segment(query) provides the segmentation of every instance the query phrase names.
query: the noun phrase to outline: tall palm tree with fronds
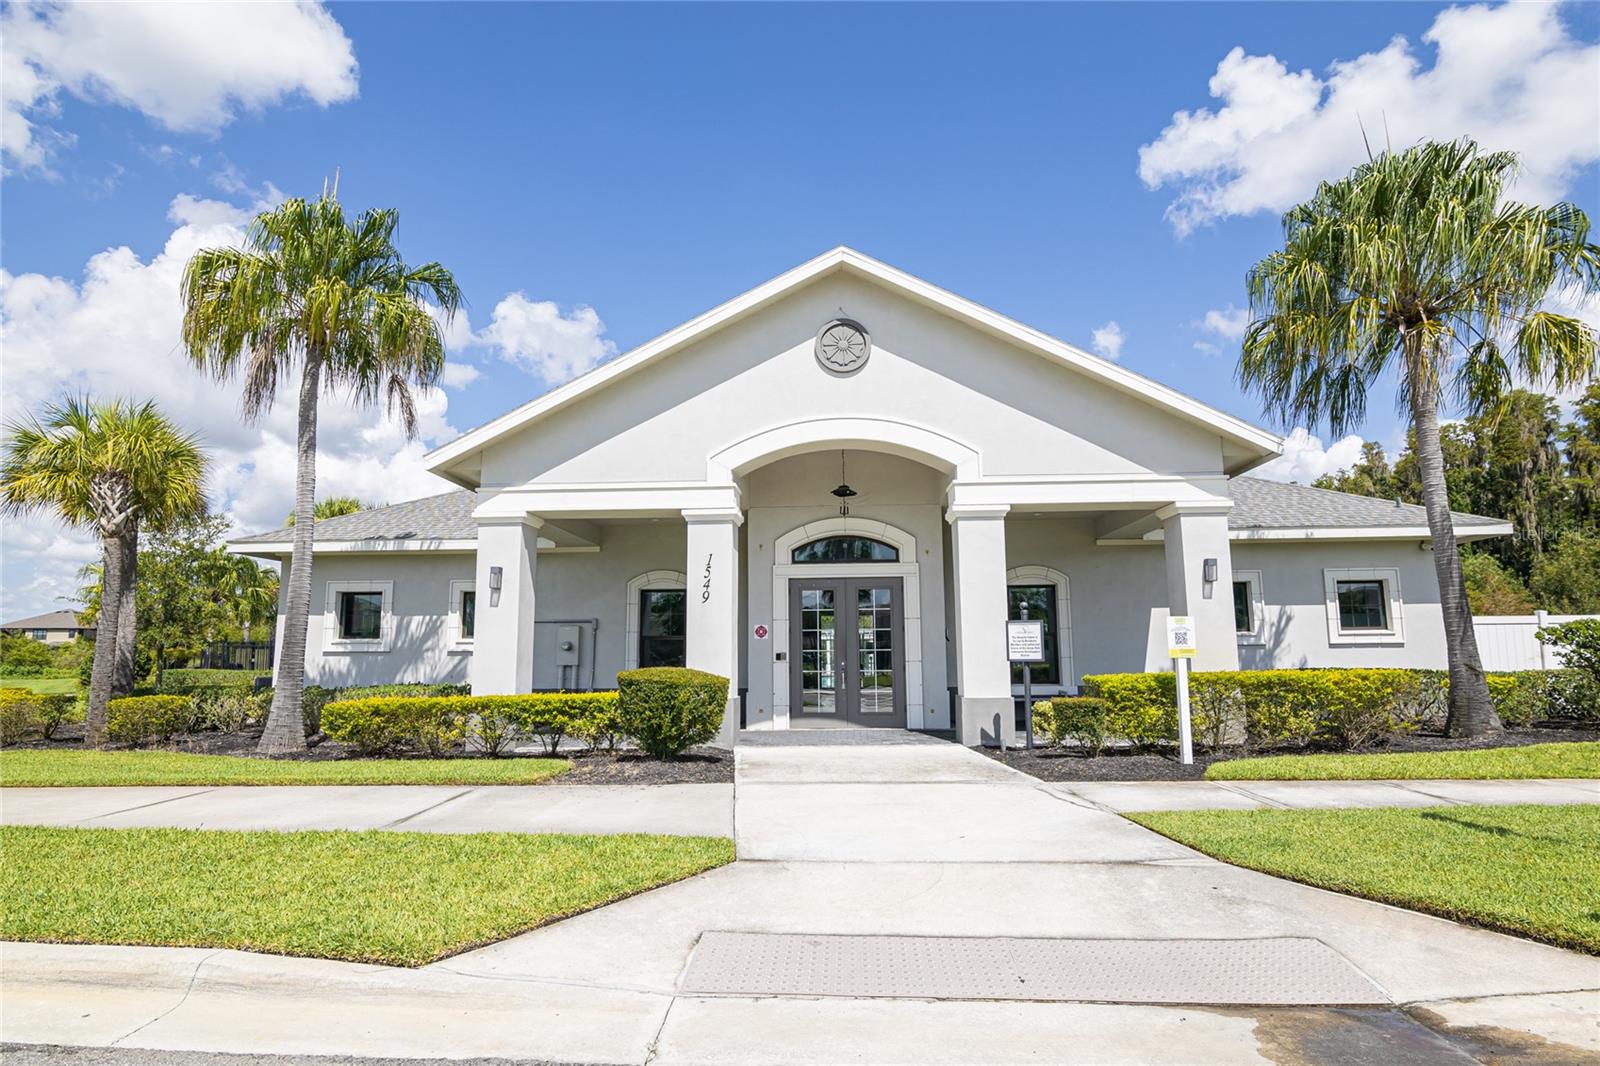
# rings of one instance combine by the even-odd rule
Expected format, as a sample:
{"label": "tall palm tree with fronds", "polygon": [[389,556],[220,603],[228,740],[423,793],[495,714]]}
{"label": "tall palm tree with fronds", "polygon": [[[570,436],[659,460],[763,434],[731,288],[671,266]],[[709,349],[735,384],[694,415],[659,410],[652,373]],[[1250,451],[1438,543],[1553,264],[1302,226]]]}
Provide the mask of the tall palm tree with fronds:
{"label": "tall palm tree with fronds", "polygon": [[139,533],[203,515],[206,511],[205,482],[209,462],[195,437],[180,430],[151,403],[138,404],[124,399],[97,402],[85,397],[66,397],[35,416],[7,425],[0,469],[0,509],[11,515],[49,511],[68,524],[94,528],[101,540],[103,582],[87,710],[86,741],[93,746],[104,744],[107,700],[132,689],[136,618],[134,599]]}
{"label": "tall palm tree with fronds", "polygon": [[265,754],[304,750],[302,710],[306,632],[310,604],[318,402],[322,392],[347,392],[357,404],[370,405],[382,397],[409,437],[416,432],[413,390],[434,387],[445,362],[441,331],[427,304],[437,305],[447,322],[462,302],[453,276],[437,262],[408,267],[393,244],[399,213],[373,209],[348,220],[336,197],[326,193],[317,200],[292,199],[254,219],[242,247],[201,250],[187,263],[182,286],[184,344],[193,362],[222,381],[243,376],[243,415],[253,421],[272,408],[279,388],[299,373],[294,545],[286,585],[284,628],[273,703],[259,749]]}
{"label": "tall palm tree with fronds", "polygon": [[1391,375],[1413,430],[1445,624],[1450,682],[1448,732],[1454,736],[1481,735],[1501,728],[1487,689],[1473,629],[1449,507],[1440,438],[1440,404],[1452,401],[1463,414],[1496,416],[1517,384],[1567,390],[1596,374],[1600,338],[1584,321],[1547,309],[1552,292],[1594,293],[1600,285],[1600,249],[1589,240],[1589,217],[1571,202],[1539,207],[1504,198],[1518,161],[1512,153],[1482,151],[1465,139],[1382,153],[1339,181],[1321,184],[1313,198],[1284,215],[1285,246],[1252,267],[1248,281],[1252,320],[1245,337],[1237,376],[1284,425],[1327,423],[1336,436],[1361,426],[1370,389]]}

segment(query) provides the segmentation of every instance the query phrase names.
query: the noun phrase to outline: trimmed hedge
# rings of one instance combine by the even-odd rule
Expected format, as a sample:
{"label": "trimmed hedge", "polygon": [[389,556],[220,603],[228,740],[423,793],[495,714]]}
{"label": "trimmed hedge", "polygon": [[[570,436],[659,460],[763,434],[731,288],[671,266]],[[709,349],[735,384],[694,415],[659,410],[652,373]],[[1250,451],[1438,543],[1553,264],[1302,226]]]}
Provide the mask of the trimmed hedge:
{"label": "trimmed hedge", "polygon": [[137,695],[109,701],[107,705],[107,735],[114,742],[138,744],[153,740],[164,742],[189,729],[192,717],[192,700],[185,695]]}
{"label": "trimmed hedge", "polygon": [[1057,746],[1070,739],[1092,757],[1100,754],[1107,738],[1107,722],[1110,706],[1105,699],[1083,696],[1061,696],[1034,703],[1034,724],[1036,733],[1042,732]]}
{"label": "trimmed hedge", "polygon": [[[1239,745],[1259,749],[1313,746],[1340,749],[1360,748],[1388,734],[1443,726],[1448,706],[1448,676],[1442,671],[1395,669],[1304,669],[1201,672],[1190,674],[1191,709],[1196,744],[1213,749]],[[1170,673],[1086,675],[1083,690],[1106,701],[1105,733],[1144,747],[1176,741],[1176,676]],[[1505,724],[1523,726],[1550,719],[1600,721],[1596,687],[1580,669],[1488,675],[1489,689]]]}
{"label": "trimmed hedge", "polygon": [[309,685],[303,690],[302,713],[305,730],[308,737],[322,731],[321,714],[326,704],[338,700],[350,700],[377,697],[435,697],[465,695],[470,694],[470,686],[465,684],[439,684],[414,683],[330,688]]}
{"label": "trimmed hedge", "polygon": [[614,719],[617,696],[616,692],[594,692],[472,696],[377,696],[331,701],[321,708],[323,730],[330,739],[348,744],[363,755],[408,748],[439,758],[466,744],[492,756],[503,753],[518,737],[538,738],[548,754],[554,754],[563,736],[595,729],[594,722]]}
{"label": "trimmed hedge", "polygon": [[654,667],[621,672],[618,676],[619,692],[618,715],[620,731],[647,753],[657,757],[674,757],[693,746],[713,740],[720,731],[728,699],[729,679],[710,673],[679,667]]}
{"label": "trimmed hedge", "polygon": [[36,736],[43,739],[51,739],[63,723],[83,720],[84,708],[78,696],[70,693],[52,694],[38,693],[24,688],[0,688],[0,743],[9,744],[16,743]]}
{"label": "trimmed hedge", "polygon": [[197,690],[241,690],[247,693],[253,692],[258,678],[271,678],[270,672],[228,669],[172,668],[163,672],[157,691],[166,694],[183,694]]}

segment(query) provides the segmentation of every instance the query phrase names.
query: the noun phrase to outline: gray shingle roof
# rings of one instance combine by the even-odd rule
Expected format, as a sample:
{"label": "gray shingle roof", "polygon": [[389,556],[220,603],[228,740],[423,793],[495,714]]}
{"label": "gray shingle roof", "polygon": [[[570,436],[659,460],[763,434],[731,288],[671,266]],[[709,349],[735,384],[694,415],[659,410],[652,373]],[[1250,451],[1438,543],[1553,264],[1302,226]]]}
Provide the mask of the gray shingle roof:
{"label": "gray shingle roof", "polygon": [[0,623],[0,629],[75,629],[94,628],[84,626],[78,621],[77,614],[70,610],[57,610],[26,618]]}
{"label": "gray shingle roof", "polygon": [[[1230,480],[1228,490],[1235,504],[1229,518],[1230,529],[1412,527],[1426,527],[1426,511],[1420,506],[1289,483],[1241,476]],[[1500,523],[1505,520],[1470,514],[1452,512],[1456,528]]]}
{"label": "gray shingle roof", "polygon": [[[1231,529],[1426,527],[1424,508],[1414,505],[1241,475],[1231,480],[1228,489],[1235,505],[1228,522]],[[476,494],[462,490],[367,510],[317,522],[314,535],[318,541],[429,539],[475,539],[476,527],[472,517]],[[232,544],[279,543],[292,539],[292,527],[234,539]],[[1497,524],[1504,520],[1471,514],[1454,513],[1457,528]]]}
{"label": "gray shingle roof", "polygon": [[[475,494],[467,489],[370,509],[315,522],[314,536],[317,541],[340,541],[394,539],[475,539],[478,533],[471,513],[475,506]],[[229,543],[240,544],[285,542],[293,538],[293,526],[235,539]]]}

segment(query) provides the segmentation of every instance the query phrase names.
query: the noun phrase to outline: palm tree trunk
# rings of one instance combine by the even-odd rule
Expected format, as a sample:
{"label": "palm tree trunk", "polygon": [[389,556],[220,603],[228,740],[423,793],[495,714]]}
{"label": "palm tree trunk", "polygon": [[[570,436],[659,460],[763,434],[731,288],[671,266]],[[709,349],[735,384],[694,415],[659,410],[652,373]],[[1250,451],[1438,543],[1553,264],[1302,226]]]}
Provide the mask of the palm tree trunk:
{"label": "palm tree trunk", "polygon": [[131,523],[127,535],[119,539],[119,550],[122,554],[122,579],[118,599],[114,600],[118,617],[112,685],[112,698],[118,698],[131,694],[138,681],[136,673],[137,631],[136,598],[138,529],[136,524]]}
{"label": "palm tree trunk", "polygon": [[102,536],[102,581],[101,600],[89,689],[85,728],[85,744],[89,747],[101,747],[106,743],[107,705],[114,694],[114,676],[117,671],[120,646],[119,635],[122,613],[118,608],[124,588],[128,582],[126,563],[133,553],[128,549],[127,542],[135,538],[125,532],[119,536]]}
{"label": "palm tree trunk", "polygon": [[1450,512],[1437,409],[1437,395],[1432,381],[1423,381],[1411,361],[1410,388],[1416,454],[1419,462],[1422,493],[1430,531],[1446,640],[1449,677],[1449,707],[1446,731],[1452,737],[1478,736],[1503,730],[1488,690],[1477,644]]}
{"label": "palm tree trunk", "polygon": [[258,750],[267,755],[305,750],[305,730],[303,716],[304,670],[310,597],[314,524],[315,467],[321,350],[313,347],[307,353],[298,403],[297,466],[293,544],[288,576],[283,639],[272,705]]}

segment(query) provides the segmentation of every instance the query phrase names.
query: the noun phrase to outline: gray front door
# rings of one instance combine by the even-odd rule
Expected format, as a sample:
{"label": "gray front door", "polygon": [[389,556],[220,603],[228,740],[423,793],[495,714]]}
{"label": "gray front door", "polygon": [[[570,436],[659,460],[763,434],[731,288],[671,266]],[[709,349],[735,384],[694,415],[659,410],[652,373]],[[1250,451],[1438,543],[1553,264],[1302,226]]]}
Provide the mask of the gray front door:
{"label": "gray front door", "polygon": [[903,579],[898,577],[858,578],[807,578],[790,580],[790,718],[798,726],[829,725],[903,728],[905,724],[905,678],[903,644]]}

